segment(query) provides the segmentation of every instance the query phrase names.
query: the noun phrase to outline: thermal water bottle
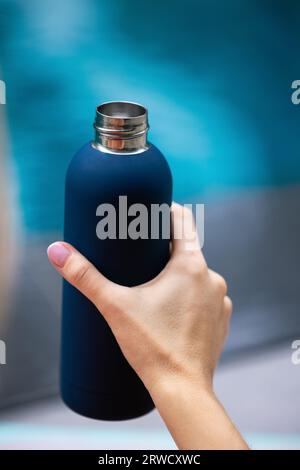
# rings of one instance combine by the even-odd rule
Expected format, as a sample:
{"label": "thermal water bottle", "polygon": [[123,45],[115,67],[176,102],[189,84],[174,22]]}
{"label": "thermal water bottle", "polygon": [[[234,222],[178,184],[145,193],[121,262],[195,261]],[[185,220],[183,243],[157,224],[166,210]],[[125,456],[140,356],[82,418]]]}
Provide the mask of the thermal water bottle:
{"label": "thermal water bottle", "polygon": [[[172,197],[172,178],[168,164],[161,152],[147,140],[148,121],[147,110],[139,104],[127,102],[110,102],[97,106],[95,124],[95,140],[84,145],[72,159],[66,175],[64,240],[74,246],[108,278],[116,283],[131,287],[151,280],[163,269],[169,258],[169,238],[160,229],[152,236],[151,207],[166,206],[170,208]],[[150,396],[144,385],[123,355],[108,325],[94,305],[70,284],[64,281],[63,290],[62,338],[61,353],[61,391],[64,402],[73,410],[87,417],[106,420],[120,420],[138,417],[152,410],[154,406]],[[132,214],[137,204],[147,208],[147,220],[140,235],[129,236],[127,229],[134,218]],[[98,232],[108,207],[115,209],[115,220],[107,220],[107,235]]]}

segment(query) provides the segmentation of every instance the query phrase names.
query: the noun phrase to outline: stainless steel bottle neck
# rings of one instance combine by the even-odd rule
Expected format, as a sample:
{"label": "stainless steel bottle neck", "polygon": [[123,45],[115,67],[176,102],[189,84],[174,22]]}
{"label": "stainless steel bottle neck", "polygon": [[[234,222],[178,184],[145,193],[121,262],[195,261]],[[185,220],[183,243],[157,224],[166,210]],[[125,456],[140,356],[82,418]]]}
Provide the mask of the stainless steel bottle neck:
{"label": "stainless steel bottle neck", "polygon": [[94,148],[109,153],[116,153],[120,154],[133,153],[139,153],[145,151],[148,147],[147,143],[148,119],[147,109],[139,104],[130,102],[120,101],[118,102],[110,102],[104,103],[97,107],[94,125],[95,131],[95,139],[93,143]]}

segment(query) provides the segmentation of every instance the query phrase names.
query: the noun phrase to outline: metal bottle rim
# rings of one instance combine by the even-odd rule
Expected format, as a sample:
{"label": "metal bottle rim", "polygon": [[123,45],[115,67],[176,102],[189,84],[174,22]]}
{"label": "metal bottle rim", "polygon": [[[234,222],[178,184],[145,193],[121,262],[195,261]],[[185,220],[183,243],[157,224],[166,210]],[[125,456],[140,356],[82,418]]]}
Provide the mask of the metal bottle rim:
{"label": "metal bottle rim", "polygon": [[149,128],[148,119],[148,113],[146,108],[139,103],[127,101],[112,101],[108,102],[105,102],[96,107],[96,116],[94,126],[96,132],[107,137],[111,136],[115,139],[128,139],[137,137],[147,132]]}

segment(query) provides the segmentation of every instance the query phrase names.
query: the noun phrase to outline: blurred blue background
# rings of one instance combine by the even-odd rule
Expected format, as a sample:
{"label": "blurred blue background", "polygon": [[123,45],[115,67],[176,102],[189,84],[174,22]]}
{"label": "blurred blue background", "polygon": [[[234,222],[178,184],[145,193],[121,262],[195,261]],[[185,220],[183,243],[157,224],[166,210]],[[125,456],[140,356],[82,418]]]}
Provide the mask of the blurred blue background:
{"label": "blurred blue background", "polygon": [[55,230],[62,227],[62,203],[64,174],[71,155],[86,141],[92,137],[92,124],[95,106],[102,101],[123,99],[141,102],[149,108],[152,140],[167,154],[175,179],[175,198],[180,201],[205,195],[213,197],[236,188],[279,185],[300,181],[300,167],[298,135],[299,111],[290,101],[291,83],[297,76],[299,68],[298,52],[300,3],[296,1],[240,1],[196,0],[165,2],[158,1],[144,2],[137,0],[99,1],[87,0],[1,1],[1,24],[0,53],[3,78],[7,84],[7,110],[13,158],[20,186],[20,199],[26,229],[30,231]]}
{"label": "blurred blue background", "polygon": [[[248,392],[253,398],[257,390],[257,421],[252,421],[253,410],[241,408],[233,411],[245,432],[300,433],[295,411],[287,407],[296,388],[298,368],[290,368],[290,342],[300,336],[299,310],[300,306],[299,248],[300,178],[299,137],[300,107],[291,103],[291,83],[299,77],[300,5],[299,1],[261,0],[193,0],[179,1],[97,0],[0,0],[0,78],[6,82],[6,105],[1,105],[0,137],[2,184],[0,192],[2,214],[9,214],[7,223],[2,216],[3,258],[2,276],[6,278],[8,265],[12,271],[9,287],[10,297],[1,303],[0,337],[6,340],[9,352],[8,364],[0,370],[0,405],[5,407],[57,393],[57,379],[59,339],[60,282],[46,262],[45,249],[48,243],[62,235],[64,176],[71,157],[82,144],[94,137],[92,126],[96,104],[111,100],[133,100],[148,106],[151,130],[150,138],[166,155],[174,175],[174,199],[180,202],[203,202],[206,207],[204,250],[210,265],[227,277],[236,312],[224,361],[251,360],[258,364],[265,360],[265,352],[281,347],[282,355],[270,355],[264,366],[276,370],[276,360],[281,361],[282,375],[290,385],[283,394],[281,381],[262,372],[259,379],[253,370],[249,386],[239,392],[239,374],[229,379],[224,388],[226,395],[231,379],[236,391],[228,399],[229,408]],[[269,390],[270,383],[278,395],[272,406],[262,399],[261,390]],[[10,258],[4,256],[9,242]],[[264,446],[259,435],[258,446]]]}

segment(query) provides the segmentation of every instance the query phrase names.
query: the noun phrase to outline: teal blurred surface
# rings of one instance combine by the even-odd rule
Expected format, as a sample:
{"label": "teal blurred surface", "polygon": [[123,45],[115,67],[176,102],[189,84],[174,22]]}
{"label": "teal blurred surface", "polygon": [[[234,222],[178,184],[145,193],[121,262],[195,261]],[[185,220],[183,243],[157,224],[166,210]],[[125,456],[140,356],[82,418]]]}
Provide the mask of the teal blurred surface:
{"label": "teal blurred surface", "polygon": [[299,133],[300,108],[291,103],[291,82],[298,78],[299,58],[297,47],[300,37],[300,3],[296,1],[254,1],[180,0],[143,2],[139,1],[50,0],[40,1],[0,0],[0,65],[7,88],[7,115],[13,162],[19,185],[19,196],[25,229],[32,232],[60,230],[62,225],[64,178],[67,165],[74,152],[93,135],[92,124],[95,106],[102,101],[123,99],[141,102],[149,108],[152,139],[168,157],[175,178],[175,199],[184,202],[205,202],[236,189],[283,185],[300,182]]}

